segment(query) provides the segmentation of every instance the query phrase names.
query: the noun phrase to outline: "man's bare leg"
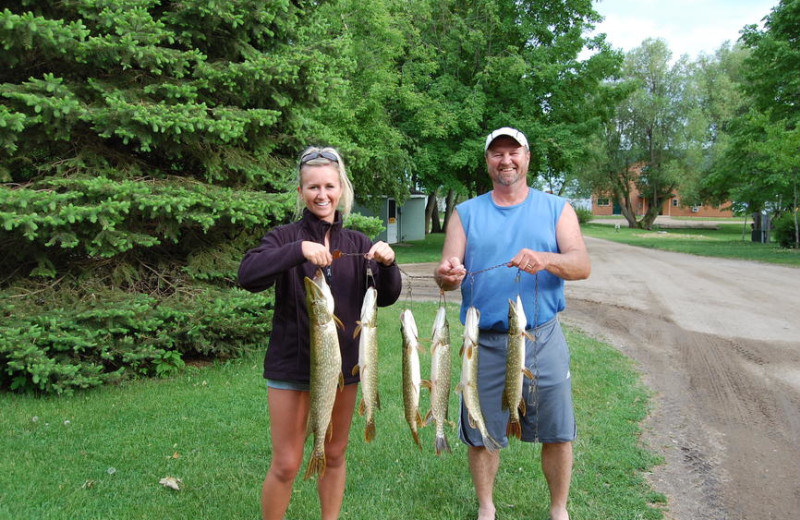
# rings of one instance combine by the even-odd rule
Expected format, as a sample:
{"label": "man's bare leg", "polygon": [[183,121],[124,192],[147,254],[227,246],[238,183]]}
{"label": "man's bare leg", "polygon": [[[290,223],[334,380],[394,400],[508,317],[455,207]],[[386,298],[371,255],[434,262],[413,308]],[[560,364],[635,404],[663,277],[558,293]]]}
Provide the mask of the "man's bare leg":
{"label": "man's bare leg", "polygon": [[479,505],[478,520],[494,520],[496,510],[493,501],[493,488],[497,471],[499,467],[499,451],[491,452],[483,447],[475,447],[469,446],[468,453],[469,466]]}
{"label": "man's bare leg", "polygon": [[550,520],[568,520],[569,516],[566,508],[571,479],[573,460],[572,443],[546,443],[542,445],[542,468],[549,488],[551,501],[550,508]]}

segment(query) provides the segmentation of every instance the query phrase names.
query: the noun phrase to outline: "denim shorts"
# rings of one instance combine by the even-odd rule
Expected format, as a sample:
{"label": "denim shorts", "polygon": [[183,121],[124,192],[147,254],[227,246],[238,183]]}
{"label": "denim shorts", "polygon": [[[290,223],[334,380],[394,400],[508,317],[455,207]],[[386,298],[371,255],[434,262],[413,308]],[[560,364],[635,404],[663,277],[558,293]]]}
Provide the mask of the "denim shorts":
{"label": "denim shorts", "polygon": [[267,379],[266,384],[267,388],[270,388],[283,390],[306,391],[310,391],[310,384],[306,382],[291,381],[271,379]]}
{"label": "denim shorts", "polygon": [[[526,442],[557,443],[574,441],[577,432],[572,401],[569,349],[559,322],[554,318],[533,330],[537,341],[526,340],[526,366],[535,376],[536,385],[528,377],[524,377],[523,394],[527,408],[526,415],[521,417],[522,440]],[[508,333],[481,331],[479,339],[478,364],[478,391],[481,408],[489,433],[503,448],[509,444],[506,432],[510,412],[502,410],[502,396],[505,384],[505,366],[507,354]],[[461,441],[470,446],[483,446],[482,437],[477,429],[470,427],[466,409],[462,400],[459,427]]]}
{"label": "denim shorts", "polygon": [[[267,388],[270,388],[283,390],[306,391],[306,392],[310,391],[310,383],[294,381],[270,379],[266,379],[266,384]],[[348,383],[343,386],[347,386],[351,384],[359,384],[357,383]]]}

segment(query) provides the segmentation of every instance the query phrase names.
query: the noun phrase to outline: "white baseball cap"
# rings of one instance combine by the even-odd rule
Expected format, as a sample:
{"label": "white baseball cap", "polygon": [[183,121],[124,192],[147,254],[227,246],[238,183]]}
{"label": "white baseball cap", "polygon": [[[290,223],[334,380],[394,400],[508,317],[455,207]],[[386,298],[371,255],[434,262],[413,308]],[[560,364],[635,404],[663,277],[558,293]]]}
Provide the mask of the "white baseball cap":
{"label": "white baseball cap", "polygon": [[522,146],[529,149],[528,141],[523,133],[516,129],[509,127],[502,127],[492,132],[487,136],[485,144],[485,152],[495,139],[501,136],[507,136],[512,138],[518,142]]}

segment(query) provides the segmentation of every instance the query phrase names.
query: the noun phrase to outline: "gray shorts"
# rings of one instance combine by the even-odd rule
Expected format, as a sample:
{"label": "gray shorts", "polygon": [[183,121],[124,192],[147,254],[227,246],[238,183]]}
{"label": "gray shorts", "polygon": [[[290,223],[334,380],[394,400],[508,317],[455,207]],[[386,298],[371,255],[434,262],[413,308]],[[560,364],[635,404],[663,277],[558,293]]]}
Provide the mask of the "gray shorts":
{"label": "gray shorts", "polygon": [[[526,416],[521,417],[522,440],[526,442],[557,443],[574,441],[577,432],[572,401],[569,351],[562,329],[556,317],[535,329],[536,342],[526,339],[526,367],[534,374],[537,384],[531,384],[529,377],[524,377],[523,392],[527,408]],[[482,412],[490,435],[504,447],[509,444],[506,434],[509,412],[501,409],[505,378],[505,366],[507,354],[507,333],[481,331],[479,341],[478,374],[478,389]],[[461,441],[470,446],[483,446],[482,438],[477,429],[470,427],[465,406],[462,399],[459,427]]]}

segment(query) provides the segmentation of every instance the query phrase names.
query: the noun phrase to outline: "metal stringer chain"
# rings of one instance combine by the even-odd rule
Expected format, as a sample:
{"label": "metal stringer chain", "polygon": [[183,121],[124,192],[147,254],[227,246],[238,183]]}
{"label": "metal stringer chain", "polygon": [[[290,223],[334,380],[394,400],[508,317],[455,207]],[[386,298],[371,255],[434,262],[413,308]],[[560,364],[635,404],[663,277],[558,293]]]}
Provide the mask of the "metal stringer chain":
{"label": "metal stringer chain", "polygon": [[536,411],[536,418],[534,426],[534,441],[539,443],[539,424],[540,416],[538,406],[538,390],[539,382],[538,351],[539,347],[538,343],[537,332],[539,324],[538,322],[539,306],[538,298],[539,294],[539,287],[538,272],[534,276],[534,320],[532,330],[533,336],[531,339],[533,342],[533,364],[530,368],[533,377],[529,389],[529,397],[528,402]]}

